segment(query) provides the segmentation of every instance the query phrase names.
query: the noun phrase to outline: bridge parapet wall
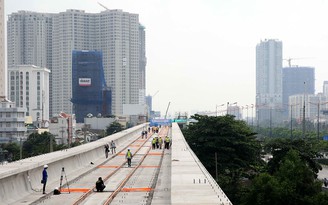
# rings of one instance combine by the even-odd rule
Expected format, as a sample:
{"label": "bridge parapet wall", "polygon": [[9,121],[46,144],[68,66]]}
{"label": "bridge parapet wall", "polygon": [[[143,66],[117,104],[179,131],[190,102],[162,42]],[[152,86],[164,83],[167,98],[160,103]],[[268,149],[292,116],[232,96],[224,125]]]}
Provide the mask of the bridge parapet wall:
{"label": "bridge parapet wall", "polygon": [[171,185],[171,205],[205,204],[208,205],[233,205],[220,187],[215,180],[209,173],[189,146],[184,137],[177,123],[172,123],[172,145],[171,150],[172,156]]}
{"label": "bridge parapet wall", "polygon": [[[139,125],[103,138],[93,142],[68,149],[32,157],[6,164],[0,166],[0,205],[5,204],[10,204],[35,192],[41,192],[42,188],[41,182],[43,166],[46,164],[49,166],[48,171],[48,178],[47,187],[58,182],[58,187],[62,168],[64,167],[66,175],[76,176],[94,169],[96,165],[104,161],[105,159],[104,145],[111,142],[113,140],[117,146],[116,151],[119,152],[130,142],[138,138],[146,123],[142,125]],[[92,161],[94,165],[91,164]]]}

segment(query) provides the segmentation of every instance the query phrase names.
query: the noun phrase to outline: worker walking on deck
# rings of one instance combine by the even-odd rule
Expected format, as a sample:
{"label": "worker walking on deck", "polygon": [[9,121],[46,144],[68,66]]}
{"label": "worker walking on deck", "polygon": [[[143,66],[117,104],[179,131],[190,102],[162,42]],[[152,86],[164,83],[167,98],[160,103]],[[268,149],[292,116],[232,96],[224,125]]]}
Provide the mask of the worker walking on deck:
{"label": "worker walking on deck", "polygon": [[158,140],[159,148],[162,149],[163,140],[162,137],[159,137]]}
{"label": "worker walking on deck", "polygon": [[116,153],[116,145],[114,141],[112,139],[111,144],[111,150],[112,154],[115,153]]}
{"label": "worker walking on deck", "polygon": [[157,139],[153,138],[151,144],[152,142],[152,149],[155,149],[156,144],[156,140]]}
{"label": "worker walking on deck", "polygon": [[130,148],[128,148],[128,150],[126,154],[127,164],[128,162],[128,167],[131,167],[132,153],[130,150]]}
{"label": "worker walking on deck", "polygon": [[105,151],[105,157],[108,158],[109,149],[109,145],[106,143],[104,147]]}
{"label": "worker walking on deck", "polygon": [[165,149],[169,149],[170,145],[170,139],[167,135],[165,138]]}

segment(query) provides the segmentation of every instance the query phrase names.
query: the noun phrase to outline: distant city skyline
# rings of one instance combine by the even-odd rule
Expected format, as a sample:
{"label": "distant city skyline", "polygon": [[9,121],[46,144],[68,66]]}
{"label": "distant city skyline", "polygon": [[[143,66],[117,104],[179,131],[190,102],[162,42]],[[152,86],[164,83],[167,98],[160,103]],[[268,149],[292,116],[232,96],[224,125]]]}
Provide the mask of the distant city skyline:
{"label": "distant city skyline", "polygon": [[88,13],[83,10],[69,9],[58,13],[51,13],[24,11],[15,12],[10,14],[8,18],[8,66],[30,64],[38,66],[45,66],[51,70],[50,94],[50,117],[55,116],[62,112],[69,113],[73,113],[73,107],[71,102],[72,94],[72,50],[102,50],[103,58],[104,76],[107,84],[110,89],[112,94],[111,113],[115,115],[123,115],[123,104],[139,104],[139,93],[144,93],[144,86],[145,82],[144,77],[146,60],[144,47],[145,37],[144,31],[145,27],[140,25],[139,20],[139,15],[121,10],[107,10],[100,13]]}
{"label": "distant city skyline", "polygon": [[[237,102],[241,106],[255,104],[255,46],[260,40],[269,39],[279,39],[284,43],[283,59],[292,58],[291,65],[315,67],[315,83],[316,93],[322,92],[323,82],[328,79],[327,69],[328,63],[326,56],[328,49],[328,30],[325,26],[328,18],[328,3],[322,0],[302,1],[292,0],[288,1],[278,0],[248,1],[238,0],[234,1],[198,0],[181,0],[177,1],[171,0],[162,1],[158,0],[115,0],[109,1],[103,0],[99,2],[111,9],[121,9],[127,12],[139,14],[140,22],[146,26],[147,38],[146,46],[147,54],[147,63],[146,74],[147,78],[146,93],[152,95],[159,91],[153,100],[153,109],[161,111],[164,116],[169,101],[171,102],[169,113],[199,111],[215,111],[217,105],[229,102]],[[105,10],[94,0],[80,0],[78,4],[73,0],[60,0],[56,1],[46,0],[7,0],[6,5],[6,14],[23,10],[54,13],[68,9],[80,9],[95,13]],[[283,60],[283,65],[287,67],[289,62]]]}

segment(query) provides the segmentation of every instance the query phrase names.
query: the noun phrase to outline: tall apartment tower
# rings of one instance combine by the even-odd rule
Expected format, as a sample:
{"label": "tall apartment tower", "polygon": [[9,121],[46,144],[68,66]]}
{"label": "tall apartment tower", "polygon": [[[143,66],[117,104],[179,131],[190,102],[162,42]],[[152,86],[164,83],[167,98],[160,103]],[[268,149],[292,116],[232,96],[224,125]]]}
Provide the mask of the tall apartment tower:
{"label": "tall apartment tower", "polygon": [[[13,13],[9,15],[7,23],[7,47],[8,67],[12,68],[21,65],[34,65],[38,67],[52,69],[52,24],[54,14],[49,14],[26,11],[18,11],[17,13]],[[48,116],[51,112],[51,104],[52,100],[51,87],[52,86],[51,73],[50,72],[49,80],[49,84],[50,88],[47,94],[49,97],[49,111]],[[47,119],[50,117],[45,115]]]}
{"label": "tall apartment tower", "polygon": [[145,27],[142,25],[140,25],[139,28],[139,40],[140,44],[139,51],[139,66],[140,72],[139,70],[140,78],[140,89],[141,89],[140,93],[139,93],[142,99],[140,101],[139,99],[139,104],[144,104],[146,103],[145,99],[146,87],[146,65],[147,61],[146,56],[146,50],[145,45],[146,47],[145,38],[146,40],[145,31]]}
{"label": "tall apartment tower", "polygon": [[272,126],[272,122],[276,124],[282,122],[282,59],[282,42],[274,39],[270,39],[259,42],[256,47],[256,112],[257,122],[263,126]]}
{"label": "tall apartment tower", "polygon": [[13,13],[9,15],[7,25],[8,67],[19,65],[33,65],[45,68],[51,68],[52,66],[51,62],[52,54],[52,23],[53,15],[41,13],[25,11],[18,11],[17,13]]}
{"label": "tall apartment tower", "polygon": [[6,77],[5,58],[5,36],[4,21],[4,0],[0,0],[0,101],[2,101],[6,99]]}
{"label": "tall apartment tower", "polygon": [[293,66],[291,67],[287,67],[283,68],[283,95],[284,119],[290,119],[289,113],[291,112],[289,111],[290,107],[295,105],[293,103],[289,102],[289,97],[293,95],[299,94],[314,95],[315,93],[315,69],[312,67],[297,66]]}
{"label": "tall apartment tower", "polygon": [[[39,35],[44,37],[42,45],[48,43],[45,56],[51,56],[49,61],[47,57],[47,66],[51,71],[51,95],[50,99],[51,115],[56,115],[62,111],[68,113],[72,113],[72,105],[71,101],[72,93],[72,50],[101,50],[103,54],[103,62],[105,79],[112,92],[112,114],[119,115],[123,113],[123,104],[138,104],[139,98],[139,91],[141,86],[140,77],[140,56],[139,54],[141,45],[139,35],[140,31],[138,14],[133,14],[119,10],[107,10],[100,13],[86,13],[81,10],[69,10],[56,14],[48,14],[25,12],[19,12],[10,15],[8,21],[8,40],[8,52],[12,52],[13,57],[8,59],[8,65],[17,64],[14,59],[29,59],[33,57],[26,52],[20,52],[25,45],[36,49],[36,53],[40,52],[41,46],[37,47],[37,42],[30,38],[28,33],[23,31],[35,29],[33,36]],[[44,27],[48,29],[48,24],[52,24],[49,29],[37,30],[28,24],[24,25],[17,24],[16,19],[29,19],[34,22],[34,19],[28,15],[35,15],[35,21],[42,16],[52,18],[41,22],[45,23]],[[39,60],[33,65],[44,66],[36,63],[41,60]],[[26,29],[15,28],[19,26]]]}

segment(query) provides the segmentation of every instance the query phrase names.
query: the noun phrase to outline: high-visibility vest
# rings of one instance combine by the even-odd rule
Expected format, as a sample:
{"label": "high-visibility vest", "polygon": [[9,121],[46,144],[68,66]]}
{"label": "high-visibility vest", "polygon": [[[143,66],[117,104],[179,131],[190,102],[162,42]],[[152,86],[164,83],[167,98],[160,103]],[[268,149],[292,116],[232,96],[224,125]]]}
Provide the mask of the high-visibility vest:
{"label": "high-visibility vest", "polygon": [[165,140],[166,142],[170,142],[170,138],[168,137],[166,137]]}
{"label": "high-visibility vest", "polygon": [[127,153],[127,158],[131,158],[132,156],[131,152],[129,150]]}

